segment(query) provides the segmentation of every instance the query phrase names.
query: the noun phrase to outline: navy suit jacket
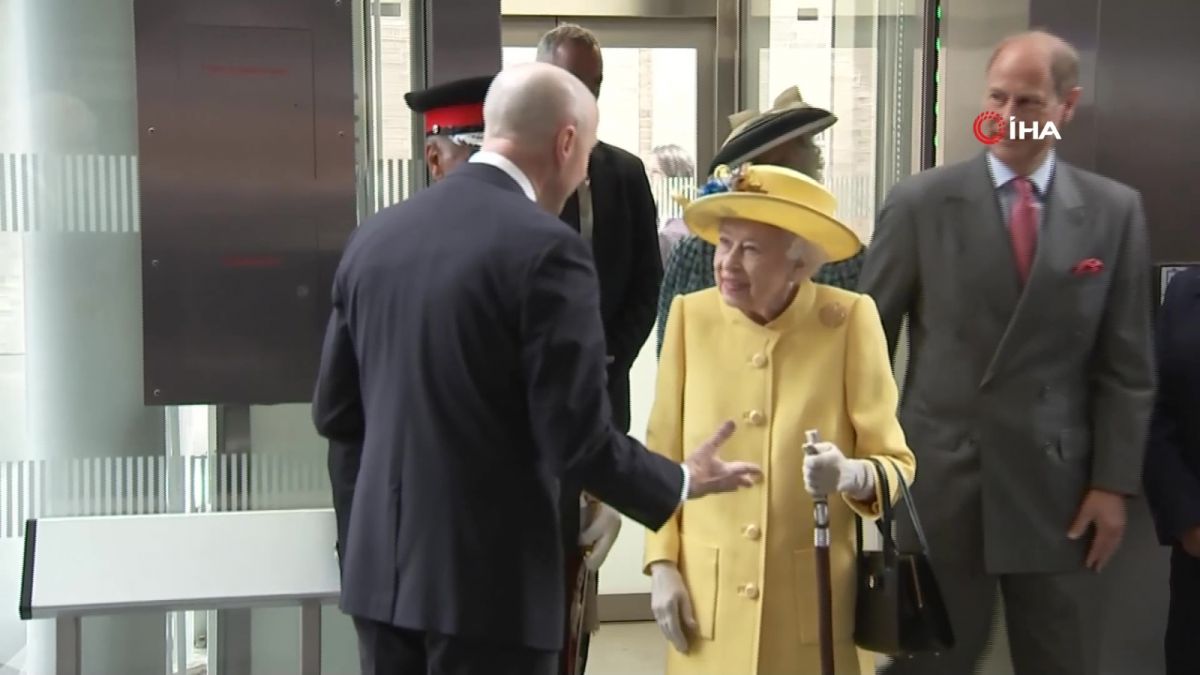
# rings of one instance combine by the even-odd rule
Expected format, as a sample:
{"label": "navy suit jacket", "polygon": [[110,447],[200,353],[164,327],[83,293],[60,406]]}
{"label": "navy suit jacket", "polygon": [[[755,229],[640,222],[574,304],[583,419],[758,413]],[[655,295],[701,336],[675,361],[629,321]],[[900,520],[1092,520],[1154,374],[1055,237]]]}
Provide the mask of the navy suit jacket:
{"label": "navy suit jacket", "polygon": [[579,236],[529,200],[510,177],[491,165],[469,164],[406,201],[377,214],[361,226],[347,246],[334,279],[332,310],[312,409],[317,430],[330,441],[329,466],[338,525],[342,583],[341,607],[347,614],[412,629],[549,650],[560,650],[564,637],[564,582],[559,506],[561,476],[569,470],[589,492],[651,529],[661,528],[678,507],[683,477],[679,465],[649,451],[613,427],[606,388],[606,354],[596,275],[590,251]]}
{"label": "navy suit jacket", "polygon": [[1156,341],[1159,381],[1144,470],[1145,489],[1161,543],[1173,546],[1185,530],[1200,526],[1200,269],[1176,274],[1169,285],[1159,314]]}

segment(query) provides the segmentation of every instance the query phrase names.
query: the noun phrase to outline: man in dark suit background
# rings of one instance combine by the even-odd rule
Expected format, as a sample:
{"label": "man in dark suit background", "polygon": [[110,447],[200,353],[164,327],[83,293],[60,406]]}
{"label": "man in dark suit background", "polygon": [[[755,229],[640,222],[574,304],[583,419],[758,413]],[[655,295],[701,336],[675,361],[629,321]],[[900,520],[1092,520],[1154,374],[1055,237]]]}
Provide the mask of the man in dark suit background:
{"label": "man in dark suit background", "polygon": [[1161,543],[1172,548],[1169,615],[1164,645],[1168,675],[1193,675],[1200,672],[1200,651],[1195,643],[1200,631],[1200,414],[1200,319],[1200,269],[1178,273],[1168,285],[1157,322],[1156,346],[1159,381],[1144,469],[1144,485]]}
{"label": "man in dark suit background", "polygon": [[[565,203],[561,217],[591,245],[600,282],[601,308],[606,341],[611,359],[609,391],[616,427],[626,431],[629,427],[629,370],[647,339],[654,324],[658,289],[663,273],[657,235],[657,211],[645,167],[638,157],[618,147],[599,141],[591,153],[587,177]],[[592,33],[577,25],[564,24],[545,34],[539,42],[537,60],[564,68],[574,74],[598,99],[603,79],[603,61],[599,43]]]}
{"label": "man in dark suit background", "polygon": [[[1055,156],[1053,137],[1001,140],[973,159],[929,170],[898,183],[886,197],[859,285],[876,300],[893,351],[907,314],[910,354],[900,416],[921,470],[913,489],[958,642],[948,653],[896,661],[888,672],[956,675],[973,672],[990,635],[997,593],[1002,594],[1012,661],[1017,675],[1093,674],[1098,672],[1100,597],[1097,574],[1117,549],[1125,529],[1125,498],[1136,494],[1154,388],[1151,350],[1149,265],[1146,227],[1139,194],[1127,186],[1066,164]],[[985,110],[1022,123],[1065,127],[1080,96],[1078,55],[1065,41],[1043,32],[1030,32],[1003,41],[988,63]]]}
{"label": "man in dark suit background", "polygon": [[562,548],[558,518],[559,479],[566,470],[582,478],[585,488],[650,528],[659,528],[685,499],[751,484],[760,474],[751,464],[720,462],[715,449],[733,430],[729,422],[680,466],[656,456],[613,428],[605,388],[605,353],[594,267],[584,242],[553,216],[584,175],[598,120],[593,96],[564,70],[533,63],[499,74],[484,106],[488,121],[483,150],[440,182],[363,223],[347,246],[334,279],[333,302],[313,404],[315,427],[330,441],[329,466],[339,532],[343,611],[355,618],[363,673],[548,674],[555,670],[563,633]]}
{"label": "man in dark suit background", "polygon": [[[591,247],[599,280],[602,323],[608,351],[608,391],[615,426],[626,433],[630,425],[630,370],[653,328],[662,273],[658,239],[657,210],[645,167],[636,155],[601,141],[591,152],[586,178],[567,201],[560,215]],[[579,483],[568,476],[562,495],[563,533],[569,576],[584,563],[592,570],[598,569],[619,530],[620,520],[605,504],[581,500]],[[603,80],[603,61],[600,43],[592,32],[575,24],[563,24],[541,36],[537,49],[537,61],[553,64],[573,73],[598,99]],[[586,658],[591,632],[597,628],[595,608],[599,584],[594,574],[580,583],[585,587],[583,601],[592,619],[579,636],[580,667],[561,671],[579,675]],[[586,559],[581,548],[596,545]]]}

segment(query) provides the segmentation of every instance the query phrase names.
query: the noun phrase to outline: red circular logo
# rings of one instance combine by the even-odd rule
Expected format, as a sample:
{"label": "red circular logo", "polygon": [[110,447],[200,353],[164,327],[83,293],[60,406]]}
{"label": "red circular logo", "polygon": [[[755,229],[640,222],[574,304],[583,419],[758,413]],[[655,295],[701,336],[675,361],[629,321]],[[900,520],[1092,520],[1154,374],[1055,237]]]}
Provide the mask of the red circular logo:
{"label": "red circular logo", "polygon": [[[973,126],[973,132],[976,138],[981,142],[988,145],[994,144],[1003,138],[1007,131],[1007,121],[998,113],[991,111],[985,111],[976,117]],[[992,123],[992,131],[989,133],[985,131],[985,127],[989,122]]]}

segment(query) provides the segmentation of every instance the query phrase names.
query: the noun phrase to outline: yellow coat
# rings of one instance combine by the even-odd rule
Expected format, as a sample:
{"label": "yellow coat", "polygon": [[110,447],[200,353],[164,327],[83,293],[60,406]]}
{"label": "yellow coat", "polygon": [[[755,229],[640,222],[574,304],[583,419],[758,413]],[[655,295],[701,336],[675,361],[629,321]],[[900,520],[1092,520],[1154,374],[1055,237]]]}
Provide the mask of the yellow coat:
{"label": "yellow coat", "polygon": [[[760,486],[689,502],[663,528],[647,537],[645,562],[676,561],[689,588],[699,632],[685,656],[668,645],[669,675],[819,674],[818,620],[811,498],[803,487],[804,431],[814,429],[850,457],[890,457],[910,483],[915,474],[915,461],[896,416],[898,397],[878,312],[870,297],[806,282],[781,317],[762,327],[723,302],[716,288],[676,298],[670,311],[661,354],[655,399],[647,435],[648,448],[678,461],[712,435],[723,420],[734,419],[739,428],[719,452],[723,459],[758,462],[766,474]],[[871,655],[859,653],[852,641],[854,601],[854,510],[868,517],[878,516],[879,488],[872,505],[831,498],[831,555],[836,673],[867,673]],[[892,496],[898,493],[895,473],[885,460]]]}

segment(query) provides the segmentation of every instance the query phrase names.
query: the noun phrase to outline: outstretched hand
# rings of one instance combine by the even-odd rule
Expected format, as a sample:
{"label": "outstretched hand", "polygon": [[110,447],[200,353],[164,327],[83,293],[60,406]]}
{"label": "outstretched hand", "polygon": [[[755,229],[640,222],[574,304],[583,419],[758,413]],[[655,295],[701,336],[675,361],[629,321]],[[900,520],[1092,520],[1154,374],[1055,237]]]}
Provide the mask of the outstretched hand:
{"label": "outstretched hand", "polygon": [[690,476],[688,499],[700,498],[709,494],[734,491],[740,488],[752,486],[761,481],[762,471],[758,465],[743,461],[725,462],[718,457],[718,448],[733,435],[736,427],[732,421],[725,421],[711,438],[694,450],[685,462]]}

